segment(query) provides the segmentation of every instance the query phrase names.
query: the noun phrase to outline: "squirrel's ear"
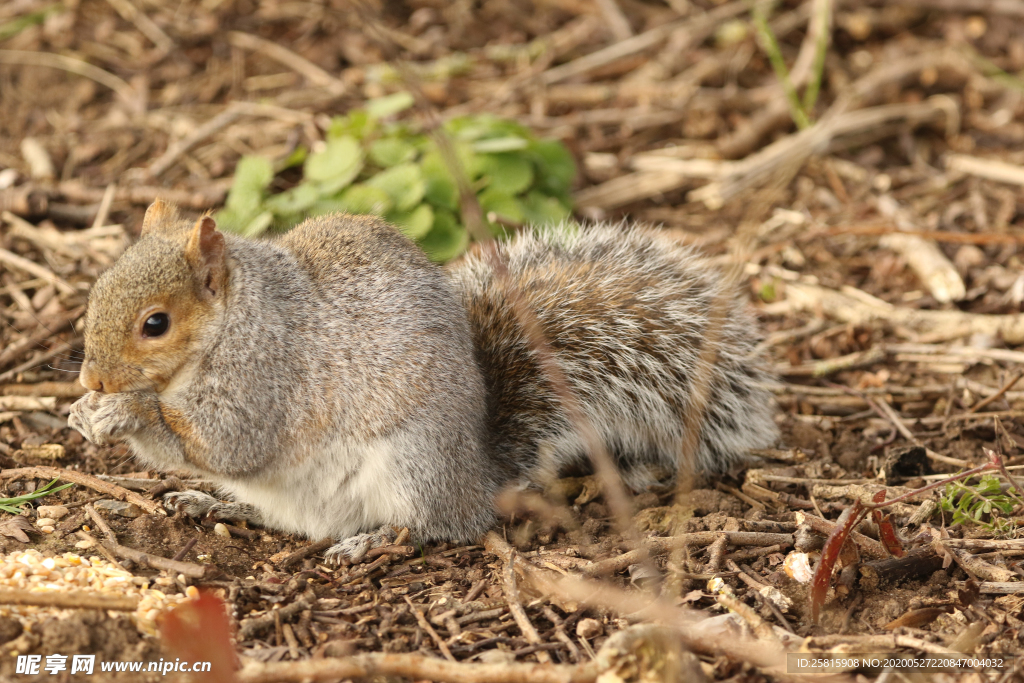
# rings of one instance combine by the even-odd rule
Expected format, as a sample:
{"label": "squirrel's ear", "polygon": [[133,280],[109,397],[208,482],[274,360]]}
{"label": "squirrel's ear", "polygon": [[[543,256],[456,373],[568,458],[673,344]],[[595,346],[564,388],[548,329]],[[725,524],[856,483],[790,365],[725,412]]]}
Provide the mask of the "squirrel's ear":
{"label": "squirrel's ear", "polygon": [[168,229],[174,226],[179,217],[177,207],[173,204],[157,199],[148,208],[144,217],[141,233],[143,235]]}
{"label": "squirrel's ear", "polygon": [[223,235],[218,231],[215,220],[208,214],[197,220],[190,234],[185,251],[186,258],[193,267],[200,282],[204,296],[212,298],[218,295],[226,282],[227,271],[226,264],[226,248]]}

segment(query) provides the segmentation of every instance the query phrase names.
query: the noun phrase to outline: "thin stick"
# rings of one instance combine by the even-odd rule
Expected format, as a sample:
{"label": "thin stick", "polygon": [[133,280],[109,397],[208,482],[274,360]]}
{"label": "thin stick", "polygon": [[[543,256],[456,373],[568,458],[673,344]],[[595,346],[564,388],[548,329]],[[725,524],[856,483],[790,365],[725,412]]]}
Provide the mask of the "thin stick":
{"label": "thin stick", "polygon": [[87,513],[96,525],[103,533],[111,544],[116,544],[117,540],[116,536],[104,519],[100,516],[98,512],[92,504],[88,504],[83,507]]}
{"label": "thin stick", "polygon": [[121,566],[120,562],[117,558],[106,546],[93,536],[84,530],[79,530],[75,534],[83,540],[88,542],[90,547],[96,550],[112,564],[116,566]]}
{"label": "thin stick", "polygon": [[[1000,471],[1010,484],[1020,493],[1024,494],[1024,490],[1011,474],[1009,472],[1002,458],[996,453],[990,449],[986,448],[983,448],[983,452],[990,458],[990,462],[996,465]],[[1013,497],[1019,502],[1019,498],[1016,496]]]}
{"label": "thin stick", "polygon": [[283,570],[305,558],[323,551],[335,544],[335,540],[331,538],[326,538],[306,546],[292,553],[282,560],[279,565]]}
{"label": "thin stick", "polygon": [[573,662],[581,662],[579,649],[565,631],[564,625],[564,621],[556,614],[551,606],[545,604],[541,606],[546,618],[555,626],[555,637],[569,649]]}
{"label": "thin stick", "polygon": [[997,392],[977,403],[966,412],[971,413],[975,413],[989,405],[1000,398],[1014,386],[1024,375],[1024,370],[1017,372],[1009,381],[999,388]]}
{"label": "thin stick", "polygon": [[298,73],[314,84],[326,88],[333,96],[341,96],[347,89],[346,84],[306,59],[278,44],[251,34],[235,31],[228,33],[229,42],[234,46],[260,53],[276,61]]}
{"label": "thin stick", "polygon": [[728,3],[691,19],[683,19],[656,27],[645,32],[546,71],[540,77],[541,84],[551,85],[583,74],[622,58],[641,52],[657,45],[678,30],[686,29],[695,34],[703,33],[711,30],[722,22],[742,14],[747,8],[747,3],[743,1]]}
{"label": "thin stick", "polygon": [[85,306],[80,306],[56,318],[49,318],[39,321],[38,329],[31,334],[24,337],[15,342],[10,344],[0,352],[0,367],[4,366],[9,362],[17,357],[31,346],[40,344],[43,340],[62,332],[81,316],[85,310]]}
{"label": "thin stick", "polygon": [[138,606],[139,598],[95,593],[82,591],[66,592],[40,592],[5,589],[0,589],[0,604],[13,605],[25,605],[51,607],[67,609],[93,609],[123,611],[134,611]]}
{"label": "thin stick", "polygon": [[[175,163],[177,159],[207,138],[233,123],[242,116],[259,116],[279,119],[296,123],[306,123],[312,118],[309,114],[271,105],[246,102],[233,102],[221,112],[197,128],[185,137],[169,146],[165,153],[150,165],[146,172],[153,178],[160,176]],[[182,203],[172,199],[176,203]]]}
{"label": "thin stick", "polygon": [[148,175],[154,178],[159,177],[175,163],[179,157],[187,152],[198,143],[234,122],[244,114],[244,108],[233,104],[194,130],[184,138],[169,145],[168,149],[147,168]]}
{"label": "thin stick", "polygon": [[627,40],[634,35],[632,28],[628,20],[615,0],[595,0],[611,32],[617,41]]}
{"label": "thin stick", "polygon": [[422,629],[428,633],[428,634],[435,643],[447,660],[454,662],[456,661],[448,646],[426,619],[424,616],[416,607],[407,596],[403,596],[411,611]]}
{"label": "thin stick", "polygon": [[53,53],[15,50],[0,50],[0,63],[47,67],[61,69],[90,79],[115,91],[128,102],[133,103],[137,101],[138,97],[134,88],[122,79],[106,71],[84,61]]}
{"label": "thin stick", "polygon": [[[521,603],[517,586],[514,568],[515,550],[513,549],[503,575],[504,580],[503,587],[509,610],[527,641],[534,645],[540,645],[542,641]],[[551,661],[550,655],[545,651],[536,651],[536,656],[539,662],[543,664]]]}
{"label": "thin stick", "polygon": [[0,249],[0,261],[10,267],[23,271],[52,283],[64,294],[74,294],[78,291],[74,287],[47,268],[11,252],[5,249]]}
{"label": "thin stick", "polygon": [[[63,342],[56,345],[47,351],[39,353],[28,360],[0,374],[0,382],[5,382],[13,378],[20,373],[33,368],[71,350],[76,346],[76,342]],[[49,393],[39,393],[34,395],[45,396],[80,397],[88,391],[79,381],[64,383],[52,382],[40,383],[50,385],[66,385],[61,394]],[[18,386],[33,386],[31,385],[14,385]]]}
{"label": "thin stick", "polygon": [[180,561],[184,559],[187,555],[190,550],[196,545],[197,539],[194,537],[189,539],[185,546],[180,550],[172,557],[172,561]]}
{"label": "thin stick", "polygon": [[824,230],[810,231],[803,235],[797,237],[798,242],[803,242],[821,238],[848,235],[888,235],[898,231],[904,234],[916,236],[935,241],[960,244],[1004,244],[1017,245],[1024,244],[1024,236],[1011,234],[986,232],[980,233],[953,232],[933,230],[902,230],[893,223],[887,222],[870,222],[841,225]]}
{"label": "thin stick", "polygon": [[114,8],[121,17],[130,22],[151,41],[156,45],[161,52],[166,53],[175,47],[174,41],[147,15],[138,9],[128,0],[106,0]]}
{"label": "thin stick", "polygon": [[109,216],[110,207],[114,198],[116,191],[116,183],[110,183],[105,190],[92,226],[93,229],[103,227],[106,223]]}

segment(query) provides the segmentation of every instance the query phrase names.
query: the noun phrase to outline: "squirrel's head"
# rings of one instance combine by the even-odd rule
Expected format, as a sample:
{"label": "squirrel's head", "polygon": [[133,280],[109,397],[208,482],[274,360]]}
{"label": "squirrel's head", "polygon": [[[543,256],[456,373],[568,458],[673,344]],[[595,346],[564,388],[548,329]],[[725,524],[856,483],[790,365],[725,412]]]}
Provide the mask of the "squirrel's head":
{"label": "squirrel's head", "polygon": [[85,325],[85,356],[80,375],[80,382],[90,390],[111,393],[139,390],[163,391],[203,343],[205,333],[223,308],[227,293],[228,271],[225,241],[213,218],[207,215],[194,222],[181,218],[175,206],[157,200],[146,211],[140,240],[126,251],[115,264],[98,278],[90,293]]}

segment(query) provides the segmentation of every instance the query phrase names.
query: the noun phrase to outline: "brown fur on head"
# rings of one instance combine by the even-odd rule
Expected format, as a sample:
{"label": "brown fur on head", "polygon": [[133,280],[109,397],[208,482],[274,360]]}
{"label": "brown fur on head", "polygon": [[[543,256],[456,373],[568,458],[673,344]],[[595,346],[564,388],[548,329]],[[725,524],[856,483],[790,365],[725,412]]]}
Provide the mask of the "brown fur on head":
{"label": "brown fur on head", "polygon": [[147,209],[140,240],[123,254],[118,261],[97,280],[90,293],[85,329],[85,357],[79,381],[88,389],[109,393],[143,390],[163,391],[189,360],[222,310],[227,291],[228,271],[225,241],[211,216],[205,215],[194,222],[181,218],[176,206],[157,200]]}

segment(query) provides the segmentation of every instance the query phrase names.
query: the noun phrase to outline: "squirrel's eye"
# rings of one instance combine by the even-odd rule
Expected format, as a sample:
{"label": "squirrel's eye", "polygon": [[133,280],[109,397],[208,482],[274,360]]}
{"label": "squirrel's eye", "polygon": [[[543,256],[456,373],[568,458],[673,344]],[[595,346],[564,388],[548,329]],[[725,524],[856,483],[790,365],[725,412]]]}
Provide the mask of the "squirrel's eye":
{"label": "squirrel's eye", "polygon": [[147,318],[142,327],[142,334],[146,337],[158,337],[166,333],[169,327],[170,322],[169,317],[166,313],[156,313]]}

